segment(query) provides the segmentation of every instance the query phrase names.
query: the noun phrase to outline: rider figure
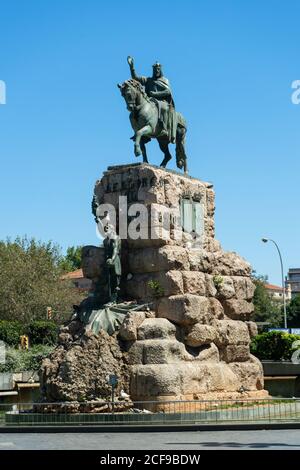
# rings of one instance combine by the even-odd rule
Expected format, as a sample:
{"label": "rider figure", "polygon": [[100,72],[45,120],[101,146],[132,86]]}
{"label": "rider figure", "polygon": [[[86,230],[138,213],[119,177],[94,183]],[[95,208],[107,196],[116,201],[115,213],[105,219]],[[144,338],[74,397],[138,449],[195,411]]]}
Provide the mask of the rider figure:
{"label": "rider figure", "polygon": [[157,61],[153,66],[153,73],[152,77],[137,76],[135,71],[133,58],[129,56],[127,60],[130,67],[131,77],[139,82],[143,85],[148,96],[155,101],[158,107],[159,121],[162,128],[159,136],[164,136],[169,137],[169,139],[172,143],[176,143],[176,117],[175,106],[169,82],[167,78],[163,76],[161,63],[160,65]]}

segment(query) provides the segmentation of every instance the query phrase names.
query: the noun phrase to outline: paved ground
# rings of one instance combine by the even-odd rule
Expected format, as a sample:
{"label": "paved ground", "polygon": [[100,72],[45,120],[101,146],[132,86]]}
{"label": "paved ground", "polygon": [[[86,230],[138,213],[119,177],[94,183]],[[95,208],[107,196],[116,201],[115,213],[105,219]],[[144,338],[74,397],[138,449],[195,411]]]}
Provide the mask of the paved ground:
{"label": "paved ground", "polygon": [[13,434],[0,434],[0,450],[12,449],[47,449],[51,450],[66,449],[125,450],[134,450],[138,449],[147,450],[177,450],[222,449],[284,449],[289,450],[300,449],[300,430],[269,430],[263,431],[195,431],[163,433],[159,432],[139,433],[77,433],[31,434],[27,433]]}

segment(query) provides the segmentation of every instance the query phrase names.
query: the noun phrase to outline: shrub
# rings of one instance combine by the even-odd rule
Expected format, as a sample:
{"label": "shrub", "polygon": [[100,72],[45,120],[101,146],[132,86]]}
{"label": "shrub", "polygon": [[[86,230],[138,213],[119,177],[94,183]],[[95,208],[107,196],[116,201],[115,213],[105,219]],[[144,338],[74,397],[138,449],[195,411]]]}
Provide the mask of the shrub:
{"label": "shrub", "polygon": [[43,359],[46,357],[53,351],[54,347],[49,345],[40,345],[33,346],[29,351],[25,351],[25,353],[23,361],[24,370],[33,370],[38,371],[40,368]]}
{"label": "shrub", "polygon": [[38,371],[41,365],[43,359],[49,355],[54,348],[53,346],[43,345],[35,346],[28,350],[20,350],[10,347],[6,348],[6,360],[5,364],[0,364],[0,372],[14,372],[16,373],[24,371],[31,370]]}
{"label": "shrub", "polygon": [[291,360],[291,357],[295,349],[291,346],[296,340],[300,340],[300,336],[298,335],[290,334],[278,331],[270,331],[272,332],[263,333],[258,335],[254,337],[251,343],[251,353],[261,360],[272,360],[276,361],[285,360]]}
{"label": "shrub", "polygon": [[29,337],[30,345],[44,344],[45,345],[52,345],[56,343],[57,339],[57,333],[58,329],[57,324],[51,321],[43,320],[37,320],[32,322],[28,325],[26,329],[26,333]]}
{"label": "shrub", "polygon": [[27,325],[22,324],[21,322],[16,321],[0,320],[0,341],[4,342],[10,346],[18,346],[20,343],[20,336],[25,334],[29,336],[30,345],[44,344],[51,345],[56,344],[57,338],[58,325],[55,322],[46,320],[39,320],[33,321]]}
{"label": "shrub", "polygon": [[163,296],[165,292],[164,289],[157,280],[151,280],[149,281],[148,282],[148,286],[152,291],[153,296],[155,297],[159,297]]}
{"label": "shrub", "polygon": [[219,289],[223,283],[224,281],[223,277],[219,275],[214,275],[213,277],[213,281],[216,288],[217,289]]}
{"label": "shrub", "polygon": [[20,342],[20,336],[25,333],[24,332],[24,328],[22,324],[20,322],[16,321],[1,320],[0,323],[0,340],[5,342],[8,345],[13,346],[17,346]]}

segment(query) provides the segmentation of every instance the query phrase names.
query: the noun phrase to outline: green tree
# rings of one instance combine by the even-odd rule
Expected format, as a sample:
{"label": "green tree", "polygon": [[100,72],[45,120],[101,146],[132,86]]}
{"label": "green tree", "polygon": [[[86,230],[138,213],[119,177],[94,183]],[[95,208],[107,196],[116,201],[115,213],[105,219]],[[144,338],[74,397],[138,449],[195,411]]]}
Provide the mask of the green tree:
{"label": "green tree", "polygon": [[69,272],[74,271],[81,268],[81,256],[82,246],[78,246],[76,247],[72,246],[67,248],[67,250],[66,254],[62,259],[60,263],[61,269],[65,272]]}
{"label": "green tree", "polygon": [[297,294],[291,301],[287,307],[288,326],[290,327],[299,328],[300,326],[300,294]]}
{"label": "green tree", "polygon": [[265,285],[267,282],[267,276],[257,275],[254,271],[252,274],[252,280],[256,286],[253,299],[254,307],[254,320],[258,322],[269,322],[271,326],[281,326],[282,321],[282,317],[281,308],[276,301],[271,299]]}
{"label": "green tree", "polygon": [[69,317],[72,310],[72,305],[78,301],[78,293],[69,282],[61,280],[62,270],[60,265],[62,259],[59,247],[51,242],[44,243],[26,237],[13,240],[0,241],[0,261],[1,265],[0,276],[0,320],[17,320],[27,324],[33,320],[45,319],[47,306],[51,306],[53,313],[53,320],[62,321]]}

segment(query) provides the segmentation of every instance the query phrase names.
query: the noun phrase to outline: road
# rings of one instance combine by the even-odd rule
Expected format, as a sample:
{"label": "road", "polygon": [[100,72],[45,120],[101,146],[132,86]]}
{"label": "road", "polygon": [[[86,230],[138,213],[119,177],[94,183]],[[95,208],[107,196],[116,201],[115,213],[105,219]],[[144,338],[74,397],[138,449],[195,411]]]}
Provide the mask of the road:
{"label": "road", "polygon": [[74,449],[115,450],[189,450],[220,449],[260,449],[275,450],[280,449],[293,450],[300,449],[300,430],[260,430],[244,431],[202,431],[168,432],[122,433],[94,433],[36,433],[0,434],[0,450],[34,450],[41,449],[56,450],[65,449],[70,450]]}

